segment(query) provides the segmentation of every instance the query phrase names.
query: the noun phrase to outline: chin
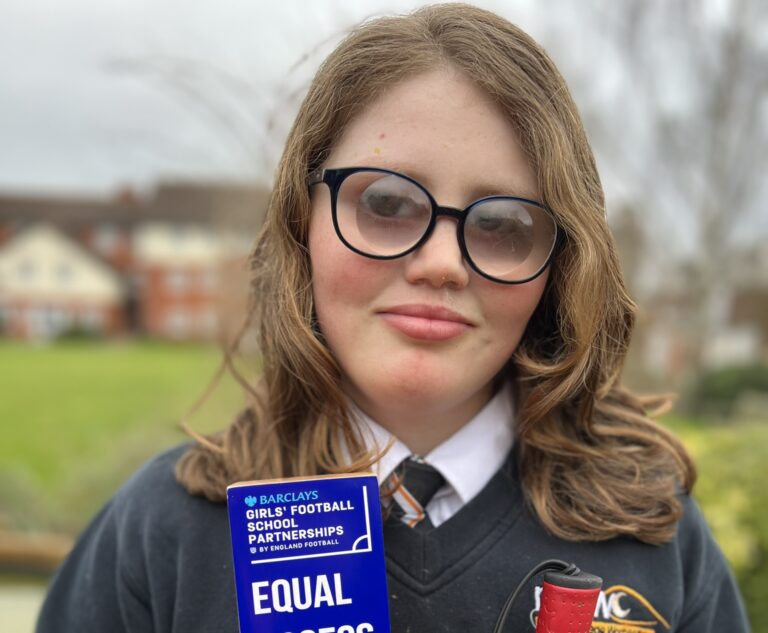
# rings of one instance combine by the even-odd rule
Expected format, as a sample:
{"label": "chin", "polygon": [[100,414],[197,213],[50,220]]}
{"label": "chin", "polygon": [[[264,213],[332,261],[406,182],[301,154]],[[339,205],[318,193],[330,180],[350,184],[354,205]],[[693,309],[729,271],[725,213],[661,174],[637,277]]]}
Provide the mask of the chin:
{"label": "chin", "polygon": [[372,399],[378,407],[393,409],[432,409],[445,407],[451,402],[462,401],[471,396],[462,397],[463,386],[461,381],[446,381],[444,376],[436,376],[431,378],[422,374],[399,377],[395,380],[389,380],[377,382],[368,393],[375,395]]}

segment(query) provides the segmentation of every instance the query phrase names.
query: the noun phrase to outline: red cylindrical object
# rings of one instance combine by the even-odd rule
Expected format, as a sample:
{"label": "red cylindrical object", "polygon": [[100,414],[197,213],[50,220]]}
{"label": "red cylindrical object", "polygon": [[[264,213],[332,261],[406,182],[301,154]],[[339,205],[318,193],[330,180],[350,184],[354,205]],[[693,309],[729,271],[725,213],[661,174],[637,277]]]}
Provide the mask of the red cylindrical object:
{"label": "red cylindrical object", "polygon": [[592,623],[600,590],[599,586],[595,588],[576,588],[553,584],[545,579],[543,587],[536,629],[536,633],[589,633]]}

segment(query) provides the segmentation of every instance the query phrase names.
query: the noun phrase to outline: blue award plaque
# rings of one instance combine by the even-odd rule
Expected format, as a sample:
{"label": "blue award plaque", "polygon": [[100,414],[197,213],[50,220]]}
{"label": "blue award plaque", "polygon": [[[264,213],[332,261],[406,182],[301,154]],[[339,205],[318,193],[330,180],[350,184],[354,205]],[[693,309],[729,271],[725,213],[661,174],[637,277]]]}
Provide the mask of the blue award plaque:
{"label": "blue award plaque", "polygon": [[241,633],[390,633],[381,515],[377,479],[372,474],[330,476],[236,483],[228,487],[227,491],[240,628]]}

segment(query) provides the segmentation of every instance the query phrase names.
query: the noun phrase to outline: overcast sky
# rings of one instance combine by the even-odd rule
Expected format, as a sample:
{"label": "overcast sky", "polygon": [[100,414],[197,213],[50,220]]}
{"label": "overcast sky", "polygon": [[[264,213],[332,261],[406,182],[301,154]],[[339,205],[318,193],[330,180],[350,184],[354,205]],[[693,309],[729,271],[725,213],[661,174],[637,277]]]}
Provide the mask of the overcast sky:
{"label": "overcast sky", "polygon": [[[37,190],[105,193],[125,184],[144,189],[160,178],[270,178],[275,152],[293,111],[284,105],[301,87],[344,30],[368,15],[407,10],[423,3],[393,0],[338,1],[170,0],[0,0],[0,190]],[[509,2],[478,1],[516,21],[533,34],[548,20],[528,0]],[[267,122],[276,117],[276,126],[266,134]]]}

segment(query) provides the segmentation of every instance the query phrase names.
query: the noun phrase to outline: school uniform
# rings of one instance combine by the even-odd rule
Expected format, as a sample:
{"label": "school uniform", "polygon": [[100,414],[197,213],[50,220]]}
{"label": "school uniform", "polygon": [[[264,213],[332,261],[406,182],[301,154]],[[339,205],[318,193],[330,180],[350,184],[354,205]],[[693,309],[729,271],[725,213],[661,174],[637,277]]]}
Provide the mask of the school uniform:
{"label": "school uniform", "polygon": [[[743,633],[749,630],[744,608],[728,566],[695,503],[687,495],[682,499],[685,511],[673,541],[661,546],[648,545],[627,537],[601,542],[566,542],[549,535],[523,502],[509,424],[512,402],[503,390],[467,426],[424,458],[444,474],[445,484],[426,506],[432,526],[417,530],[390,516],[384,527],[392,633],[446,633],[491,632],[506,597],[534,565],[546,558],[562,559],[604,579],[592,631],[619,633]],[[92,521],[53,580],[38,623],[37,633],[148,633],[237,633],[238,627],[227,506],[189,495],[175,480],[172,468],[188,446],[180,446],[155,458],[132,477]],[[535,631],[540,579],[523,590],[508,620],[507,631]],[[409,450],[397,444],[379,466],[379,477],[384,479]],[[387,441],[385,431],[362,416],[369,442]]]}

